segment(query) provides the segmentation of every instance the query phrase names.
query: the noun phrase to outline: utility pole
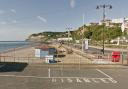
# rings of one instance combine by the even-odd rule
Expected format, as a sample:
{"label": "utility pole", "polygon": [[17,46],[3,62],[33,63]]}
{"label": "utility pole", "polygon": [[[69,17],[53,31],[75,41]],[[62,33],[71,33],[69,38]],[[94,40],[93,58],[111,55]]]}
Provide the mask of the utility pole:
{"label": "utility pole", "polygon": [[105,41],[104,36],[105,22],[105,18],[106,16],[105,12],[106,8],[112,9],[112,6],[111,5],[107,5],[103,4],[105,5],[98,5],[96,9],[98,9],[102,8],[103,10],[103,47],[102,51],[104,55],[104,45]]}

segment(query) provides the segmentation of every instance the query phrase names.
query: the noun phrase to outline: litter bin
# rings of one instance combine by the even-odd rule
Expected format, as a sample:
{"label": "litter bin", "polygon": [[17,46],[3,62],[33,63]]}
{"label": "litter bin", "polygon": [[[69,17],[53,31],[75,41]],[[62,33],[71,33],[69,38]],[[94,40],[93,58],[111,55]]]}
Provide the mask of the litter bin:
{"label": "litter bin", "polygon": [[112,52],[112,62],[119,62],[120,60],[120,52]]}

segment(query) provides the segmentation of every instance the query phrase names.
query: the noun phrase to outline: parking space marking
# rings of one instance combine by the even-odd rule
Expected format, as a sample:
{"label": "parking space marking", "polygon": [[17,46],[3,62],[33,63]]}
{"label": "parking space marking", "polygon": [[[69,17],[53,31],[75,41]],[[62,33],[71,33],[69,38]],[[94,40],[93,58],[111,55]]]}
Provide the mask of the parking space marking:
{"label": "parking space marking", "polygon": [[64,78],[66,79],[62,78],[61,79],[53,78],[52,78],[52,83],[58,82],[59,83],[65,83],[63,82],[72,83],[113,83],[113,84],[117,83],[117,81],[113,79],[107,78]]}
{"label": "parking space marking", "polygon": [[61,80],[62,84],[64,81],[64,79],[62,77]]}
{"label": "parking space marking", "polygon": [[75,80],[80,83],[83,82],[78,78]]}
{"label": "parking space marking", "polygon": [[72,79],[68,78],[67,77],[67,81],[70,83],[74,82],[73,81]]}
{"label": "parking space marking", "polygon": [[99,83],[99,81],[98,81],[94,78],[91,80],[96,83]]}
{"label": "parking space marking", "polygon": [[49,67],[48,72],[48,76],[50,79],[51,75],[51,72]]}
{"label": "parking space marking", "polygon": [[101,81],[105,83],[110,83],[104,79],[101,79]]}
{"label": "parking space marking", "polygon": [[83,78],[83,81],[87,83],[91,83],[91,81],[89,79],[85,78]]}
{"label": "parking space marking", "polygon": [[[79,75],[73,76],[75,77],[64,75],[66,76],[59,75],[57,74],[56,76],[56,71],[55,69],[53,73],[52,71],[49,67],[47,70],[47,76],[46,77],[44,76],[40,76],[42,75],[38,76],[34,75],[36,76],[29,75],[31,76],[27,75],[20,75],[12,74],[8,75],[4,74],[0,74],[0,77],[5,77],[20,78],[28,78],[43,79],[49,80],[53,83],[57,83],[55,82],[60,83],[98,83],[96,84],[101,83],[107,83],[105,84],[110,83],[117,83],[117,81],[115,80],[110,76],[104,72],[99,69],[94,70],[98,72],[99,73],[95,75],[97,76],[93,75],[94,76],[91,75],[87,77],[85,76],[87,75],[81,76],[77,76]],[[98,76],[102,74],[102,77],[98,77]],[[67,72],[69,73],[68,70]]]}
{"label": "parking space marking", "polygon": [[98,69],[96,69],[97,71],[109,78],[113,78],[109,76],[109,75]]}
{"label": "parking space marking", "polygon": [[[0,77],[20,77],[33,78],[41,78],[39,79],[44,78],[50,78],[48,77],[37,76],[33,76],[21,75],[16,75],[10,74],[12,75],[7,75],[3,74],[5,75],[0,74]],[[60,78],[66,79],[70,78],[71,79],[78,79],[76,78],[82,79],[86,77],[49,77],[51,78],[62,79]],[[103,79],[101,78],[86,78],[89,79]],[[107,78],[102,78],[105,79],[109,79]]]}
{"label": "parking space marking", "polygon": [[117,83],[117,81],[111,78],[92,78],[78,77],[49,77],[51,78],[47,77],[35,76],[29,76],[15,75],[0,75],[0,77],[10,77],[23,78],[30,78],[43,79],[50,79],[52,83],[58,82],[59,83],[65,83],[63,82],[72,83],[115,83],[113,84]]}

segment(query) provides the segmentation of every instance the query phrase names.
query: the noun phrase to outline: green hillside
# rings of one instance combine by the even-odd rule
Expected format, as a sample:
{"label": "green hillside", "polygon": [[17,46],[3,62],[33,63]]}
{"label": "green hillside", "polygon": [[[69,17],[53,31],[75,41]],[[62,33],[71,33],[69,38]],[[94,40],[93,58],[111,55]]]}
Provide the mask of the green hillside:
{"label": "green hillside", "polygon": [[[91,39],[93,41],[101,41],[103,38],[103,27],[104,29],[104,36],[105,40],[109,42],[110,40],[122,35],[123,35],[127,35],[125,31],[123,34],[122,34],[121,29],[121,27],[117,25],[116,25],[112,27],[108,27],[101,25],[91,25],[87,26],[85,25],[80,27],[76,30],[72,31],[70,31],[70,35],[73,39],[74,40],[79,40],[83,38],[81,37]],[[64,37],[68,37],[68,32],[43,32],[41,33],[35,33],[29,36],[27,40],[31,40],[42,41],[46,41],[50,40]]]}

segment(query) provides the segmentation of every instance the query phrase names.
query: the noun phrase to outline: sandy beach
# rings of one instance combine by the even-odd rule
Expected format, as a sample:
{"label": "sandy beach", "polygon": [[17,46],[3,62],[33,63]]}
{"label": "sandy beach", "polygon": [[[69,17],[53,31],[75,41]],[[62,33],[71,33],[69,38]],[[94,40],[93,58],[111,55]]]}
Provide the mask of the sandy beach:
{"label": "sandy beach", "polygon": [[[11,51],[4,52],[0,54],[1,55],[0,60],[2,62],[23,62],[38,63],[45,63],[45,59],[42,59],[35,57],[35,47],[33,46],[31,47],[25,47],[21,48],[11,49]],[[59,44],[54,44],[49,46],[55,47],[57,50],[61,50],[65,51],[64,54],[66,56],[62,57],[58,57],[54,59],[60,62],[57,63],[67,63],[65,64],[70,63],[85,63],[87,64],[91,62],[91,61],[86,58],[79,55],[75,53],[71,54],[67,54],[66,51],[67,50],[63,47],[58,48],[59,46]]]}
{"label": "sandy beach", "polygon": [[43,61],[39,58],[35,58],[35,47],[25,47],[21,48],[17,49],[19,48],[17,48],[9,50],[11,51],[4,52],[0,54],[1,55],[0,60],[2,62],[31,62],[35,61],[36,62],[37,61],[38,62],[42,61],[41,62]]}

